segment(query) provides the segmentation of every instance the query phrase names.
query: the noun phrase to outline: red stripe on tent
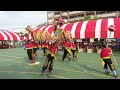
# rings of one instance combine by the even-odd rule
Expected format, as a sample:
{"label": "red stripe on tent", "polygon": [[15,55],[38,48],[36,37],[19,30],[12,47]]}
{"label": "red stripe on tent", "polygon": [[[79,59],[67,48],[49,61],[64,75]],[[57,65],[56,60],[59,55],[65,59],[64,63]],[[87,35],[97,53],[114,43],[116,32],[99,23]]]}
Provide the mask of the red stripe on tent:
{"label": "red stripe on tent", "polygon": [[120,18],[115,18],[114,20],[114,24],[116,27],[116,31],[114,33],[114,38],[120,38]]}
{"label": "red stripe on tent", "polygon": [[66,30],[71,31],[72,29],[72,25],[73,27],[74,23],[69,23],[71,24],[67,24],[64,30]]}
{"label": "red stripe on tent", "polygon": [[13,33],[9,32],[12,36],[13,38],[13,40],[19,40],[17,38]]}
{"label": "red stripe on tent", "polygon": [[95,32],[96,20],[92,20],[88,21],[88,22],[86,26],[85,34],[85,38],[94,38],[95,36]]}
{"label": "red stripe on tent", "polygon": [[100,30],[101,34],[101,38],[107,38],[108,25],[108,19],[102,19],[101,24],[101,32]]}
{"label": "red stripe on tent", "polygon": [[0,33],[0,40],[4,40],[4,36]]}
{"label": "red stripe on tent", "polygon": [[83,22],[81,22],[77,24],[75,32],[75,38],[78,39],[80,38],[80,32]]}
{"label": "red stripe on tent", "polygon": [[[10,39],[9,35],[5,32],[2,32],[7,36],[7,40],[11,40]],[[12,36],[11,33],[10,35]],[[9,32],[8,31],[8,33],[9,33]]]}
{"label": "red stripe on tent", "polygon": [[[4,36],[0,33],[0,40],[11,40],[10,36],[8,35],[8,32],[11,36],[13,38],[13,40],[18,40],[17,36],[20,38],[20,40],[23,40],[23,38],[20,35],[16,33],[16,35],[14,35],[15,32],[13,33],[9,31],[6,31],[6,32],[3,31],[0,31],[3,32],[6,38],[6,39],[4,38]],[[16,36],[16,35],[18,35]],[[6,32],[7,32],[7,33]]]}

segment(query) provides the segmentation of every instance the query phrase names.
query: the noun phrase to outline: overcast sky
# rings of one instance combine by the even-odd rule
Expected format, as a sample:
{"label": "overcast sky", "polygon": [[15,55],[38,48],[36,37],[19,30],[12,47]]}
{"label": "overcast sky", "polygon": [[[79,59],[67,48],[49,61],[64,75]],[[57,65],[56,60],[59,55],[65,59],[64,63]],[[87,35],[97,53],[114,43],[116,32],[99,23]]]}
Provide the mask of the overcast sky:
{"label": "overcast sky", "polygon": [[28,25],[32,25],[33,27],[45,22],[47,22],[47,11],[0,11],[0,29],[13,30],[11,29],[20,28],[24,28]]}

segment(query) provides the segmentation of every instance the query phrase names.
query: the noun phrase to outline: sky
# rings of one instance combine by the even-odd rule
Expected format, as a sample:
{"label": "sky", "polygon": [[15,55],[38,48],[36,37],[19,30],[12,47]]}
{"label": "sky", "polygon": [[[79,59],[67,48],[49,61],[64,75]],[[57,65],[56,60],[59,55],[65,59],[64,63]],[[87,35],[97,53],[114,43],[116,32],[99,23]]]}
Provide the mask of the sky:
{"label": "sky", "polygon": [[34,27],[42,23],[48,22],[47,21],[47,11],[0,11],[0,29],[11,30],[11,31],[17,29],[15,30],[20,29],[28,27],[26,26],[28,25],[32,25],[30,26]]}

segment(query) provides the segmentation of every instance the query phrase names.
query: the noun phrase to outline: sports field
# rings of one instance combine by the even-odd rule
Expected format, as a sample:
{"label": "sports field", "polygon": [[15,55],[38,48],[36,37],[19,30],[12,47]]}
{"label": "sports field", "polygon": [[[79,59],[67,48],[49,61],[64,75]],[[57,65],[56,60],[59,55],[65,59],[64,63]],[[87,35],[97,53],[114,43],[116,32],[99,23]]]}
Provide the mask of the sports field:
{"label": "sports field", "polygon": [[[61,62],[61,60],[63,52],[61,51],[59,51],[59,53],[57,57],[57,59],[54,64],[54,68],[51,76],[49,78],[45,73],[44,75],[40,75],[41,73],[42,67],[44,64],[45,59],[42,51],[38,51],[38,55],[39,55],[37,62],[41,62],[40,64],[36,65],[29,65],[26,50],[25,50],[22,48],[15,48],[13,49],[0,49],[0,79],[114,79],[113,74],[111,71],[109,75],[106,75],[104,72],[104,71],[99,55],[100,54],[94,53],[91,54],[87,53],[78,53],[77,56],[78,57],[76,61],[73,60],[69,63],[68,63],[66,58],[65,61],[67,62]],[[117,72],[120,77],[120,53],[116,53],[114,54],[117,64],[117,65],[115,64],[117,71]],[[112,55],[111,58],[113,58]]]}

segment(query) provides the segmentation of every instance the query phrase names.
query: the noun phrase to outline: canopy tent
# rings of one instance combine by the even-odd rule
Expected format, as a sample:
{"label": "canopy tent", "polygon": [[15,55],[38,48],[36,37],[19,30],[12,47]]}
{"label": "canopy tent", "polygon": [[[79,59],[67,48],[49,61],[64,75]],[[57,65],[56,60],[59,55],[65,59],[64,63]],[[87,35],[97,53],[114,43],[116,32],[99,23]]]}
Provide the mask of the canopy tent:
{"label": "canopy tent", "polygon": [[[88,38],[109,38],[109,34],[110,36],[110,38],[120,38],[120,18],[107,18],[107,19],[91,20],[78,22],[65,24],[62,26],[64,30],[68,30],[71,31],[72,35],[72,37],[78,39],[83,38],[81,39]],[[47,25],[49,26],[44,26],[39,29],[43,31],[46,30],[52,34],[54,30],[54,25]],[[109,32],[108,27],[111,25],[115,25],[116,27],[116,31],[111,33],[111,36],[110,34],[110,30]]]}
{"label": "canopy tent", "polygon": [[0,30],[0,40],[23,40],[23,38],[18,34],[16,32],[4,30]]}

